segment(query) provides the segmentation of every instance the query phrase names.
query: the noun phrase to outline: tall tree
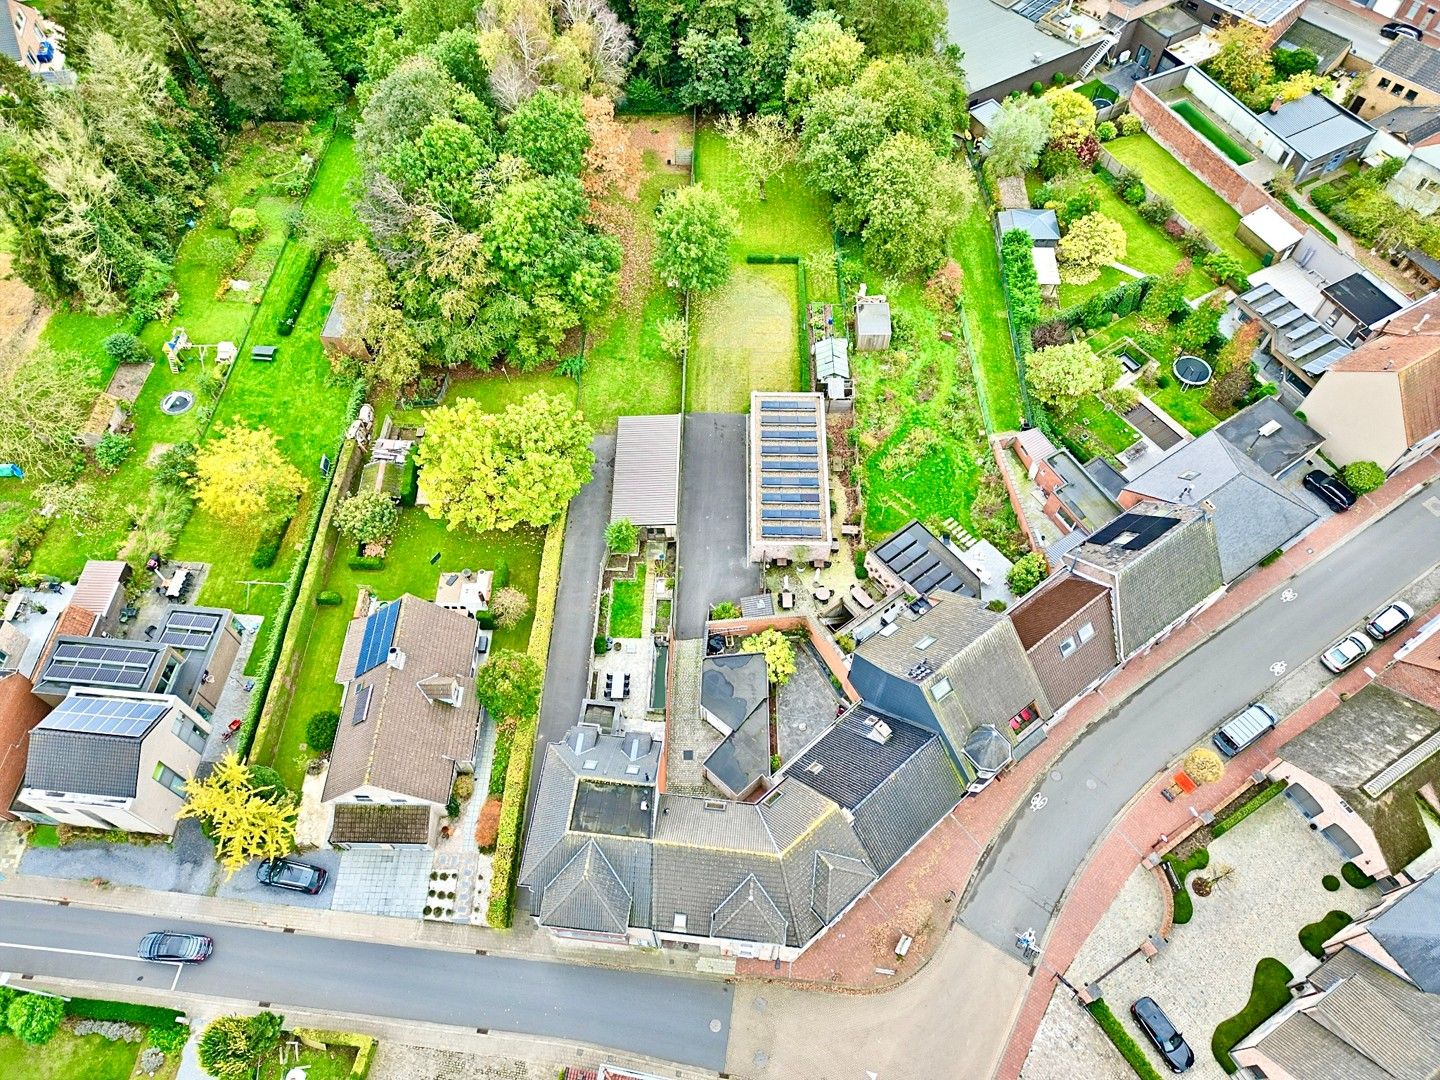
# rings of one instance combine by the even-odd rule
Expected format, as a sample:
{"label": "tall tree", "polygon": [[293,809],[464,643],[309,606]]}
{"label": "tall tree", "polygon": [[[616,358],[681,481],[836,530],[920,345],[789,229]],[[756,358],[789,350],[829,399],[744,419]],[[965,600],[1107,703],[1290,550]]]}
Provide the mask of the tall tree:
{"label": "tall tree", "polygon": [[726,139],[738,165],[747,194],[763,202],[766,195],[766,183],[797,158],[798,145],[794,131],[780,113],[753,114],[743,118],[733,114],[721,117],[716,128]]}
{"label": "tall tree", "polygon": [[418,452],[421,485],[427,496],[426,513],[456,528],[508,530],[522,524],[548,526],[590,477],[594,457],[588,447],[592,433],[581,414],[559,396],[536,393],[508,406],[502,414],[486,413],[474,399],[466,398],[432,412],[427,420],[427,432]]}
{"label": "tall tree", "polygon": [[293,797],[274,799],[255,789],[249,770],[230,751],[217,764],[205,779],[192,779],[186,783],[187,800],[177,814],[178,819],[193,818],[204,823],[215,844],[216,858],[229,876],[255,859],[281,858],[294,850],[295,826],[298,810]]}
{"label": "tall tree", "polygon": [[276,51],[269,28],[254,5],[246,0],[192,0],[190,20],[198,42],[202,62],[229,102],[243,117],[256,118],[264,116],[281,103],[283,73],[275,62]]}
{"label": "tall tree", "polygon": [[682,291],[710,291],[727,281],[730,271],[729,245],[737,233],[738,214],[719,193],[697,184],[679,189],[662,203],[658,213],[654,262],[657,274],[667,286]]}
{"label": "tall tree", "polygon": [[1074,150],[1084,140],[1095,133],[1097,111],[1092,101],[1077,91],[1069,89],[1055,89],[1046,93],[1045,98],[1051,109],[1049,134],[1051,144]]}
{"label": "tall tree", "polygon": [[490,657],[488,661],[478,669],[475,678],[477,698],[486,711],[498,720],[531,720],[537,718],[544,673],[539,663],[526,652],[503,650]]}
{"label": "tall tree", "polygon": [[1025,367],[1027,384],[1036,398],[1063,411],[1071,409],[1080,398],[1103,389],[1105,365],[1086,343],[1078,342],[1045,347],[1027,355]]}
{"label": "tall tree", "polygon": [[1058,258],[1063,267],[1066,280],[1073,284],[1087,283],[1097,279],[1103,266],[1111,262],[1123,260],[1126,250],[1126,235],[1123,225],[1098,211],[1074,221],[1059,244]]}
{"label": "tall tree", "polygon": [[1206,64],[1207,71],[1227,89],[1243,100],[1249,97],[1260,85],[1273,82],[1274,70],[1264,28],[1248,21],[1226,20],[1216,32],[1216,40],[1219,44],[1218,50]]}
{"label": "tall tree", "polygon": [[5,400],[6,420],[0,427],[0,460],[20,465],[27,475],[45,481],[66,471],[76,456],[75,437],[90,414],[95,392],[87,376],[42,345],[25,359],[0,355],[0,371],[10,372],[0,379],[0,399]]}
{"label": "tall tree", "polygon": [[940,0],[831,0],[831,5],[845,25],[854,31],[872,53],[879,55],[901,53],[927,53],[933,50],[943,31],[946,11]]}
{"label": "tall tree", "polygon": [[194,487],[199,506],[220,520],[237,527],[258,529],[279,517],[288,516],[305,487],[305,481],[299,470],[282,455],[274,432],[263,426],[252,428],[238,421],[219,429],[218,436],[202,444],[197,454]]}
{"label": "tall tree", "polygon": [[974,181],[968,169],[950,160],[938,158],[928,145],[914,135],[896,133],[866,158],[863,171],[864,184],[862,237],[867,257],[880,269],[901,275],[934,270],[948,249],[948,240],[974,196]]}
{"label": "tall tree", "polygon": [[541,176],[579,176],[589,141],[581,98],[573,94],[559,95],[549,90],[541,90],[527,98],[515,108],[506,122],[502,146],[504,151],[525,161]]}
{"label": "tall tree", "polygon": [[1022,175],[1035,167],[1045,145],[1049,140],[1053,107],[1046,98],[1024,96],[1003,102],[996,119],[989,127],[985,140],[989,148],[985,162],[995,178]]}
{"label": "tall tree", "polygon": [[865,45],[851,32],[844,27],[833,11],[821,8],[797,27],[784,82],[784,96],[793,117],[800,117],[817,94],[823,91],[850,85],[864,67]]}

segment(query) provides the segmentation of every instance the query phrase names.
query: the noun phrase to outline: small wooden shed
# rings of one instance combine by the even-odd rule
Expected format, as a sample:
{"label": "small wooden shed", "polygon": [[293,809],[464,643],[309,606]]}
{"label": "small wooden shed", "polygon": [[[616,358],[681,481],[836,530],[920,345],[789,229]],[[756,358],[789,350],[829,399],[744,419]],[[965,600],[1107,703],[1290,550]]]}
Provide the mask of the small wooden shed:
{"label": "small wooden shed", "polygon": [[890,308],[884,295],[867,295],[866,288],[862,283],[855,305],[855,330],[857,351],[884,351],[890,347],[892,330]]}

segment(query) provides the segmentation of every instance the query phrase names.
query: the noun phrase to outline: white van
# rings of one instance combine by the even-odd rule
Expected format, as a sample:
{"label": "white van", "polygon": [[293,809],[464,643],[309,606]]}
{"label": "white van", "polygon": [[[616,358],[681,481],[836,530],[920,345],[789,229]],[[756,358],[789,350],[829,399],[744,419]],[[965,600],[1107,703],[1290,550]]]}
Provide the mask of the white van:
{"label": "white van", "polygon": [[1221,754],[1227,758],[1235,756],[1277,725],[1278,719],[1271,709],[1261,703],[1252,703],[1220,727],[1213,737],[1212,741]]}

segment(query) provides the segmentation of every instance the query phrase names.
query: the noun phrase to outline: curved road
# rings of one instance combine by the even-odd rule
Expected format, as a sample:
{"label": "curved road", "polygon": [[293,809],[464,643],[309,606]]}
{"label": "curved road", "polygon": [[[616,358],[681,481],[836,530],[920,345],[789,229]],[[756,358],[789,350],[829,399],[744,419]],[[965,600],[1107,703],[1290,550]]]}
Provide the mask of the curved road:
{"label": "curved road", "polygon": [[[179,971],[179,992],[272,1003],[279,1013],[289,1006],[575,1040],[718,1071],[724,1068],[731,1023],[732,987],[720,981],[426,949],[176,921],[162,928],[210,934],[217,942],[211,959]],[[0,900],[0,970],[129,986],[139,984],[169,990],[177,965],[151,964],[129,958],[142,935],[159,927],[153,918],[83,908]]]}
{"label": "curved road", "polygon": [[1270,666],[1283,661],[1290,669],[1307,660],[1440,561],[1440,500],[1427,489],[1404,503],[1288,582],[1293,601],[1274,594],[1194,649],[1086,731],[1055,761],[1037,789],[1047,800],[1038,811],[1024,805],[1001,832],[983,860],[961,906],[957,921],[984,939],[1014,955],[1016,935],[1032,927],[1041,941],[1072,875],[1124,805],[1166,765],[1279,679]]}

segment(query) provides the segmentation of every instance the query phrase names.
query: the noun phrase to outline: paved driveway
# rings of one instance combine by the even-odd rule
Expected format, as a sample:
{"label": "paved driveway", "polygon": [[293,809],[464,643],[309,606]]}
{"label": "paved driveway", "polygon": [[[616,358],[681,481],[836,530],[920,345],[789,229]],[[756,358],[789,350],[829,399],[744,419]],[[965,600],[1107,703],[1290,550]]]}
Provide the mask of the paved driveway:
{"label": "paved driveway", "polygon": [[25,875],[82,880],[102,879],[113,883],[155,890],[210,895],[223,874],[214,860],[213,846],[193,819],[178,822],[173,843],[132,844],[103,841],[85,841],[54,848],[26,848],[18,871]]}
{"label": "paved driveway", "polygon": [[746,452],[746,416],[737,414],[690,414],[685,418],[679,515],[679,562],[676,632],[679,638],[702,637],[711,605],[725,600],[734,601],[761,591],[762,581],[759,567],[747,563],[746,506],[748,483]]}
{"label": "paved driveway", "polygon": [[1272,595],[1176,662],[1091,728],[1053,763],[1039,787],[1045,803],[1016,813],[998,837],[965,898],[959,921],[1002,949],[1013,949],[1015,934],[1027,928],[1043,931],[1078,865],[1126,802],[1165,765],[1250,701],[1435,564],[1440,550],[1440,501],[1422,492],[1293,578],[1285,595]]}

